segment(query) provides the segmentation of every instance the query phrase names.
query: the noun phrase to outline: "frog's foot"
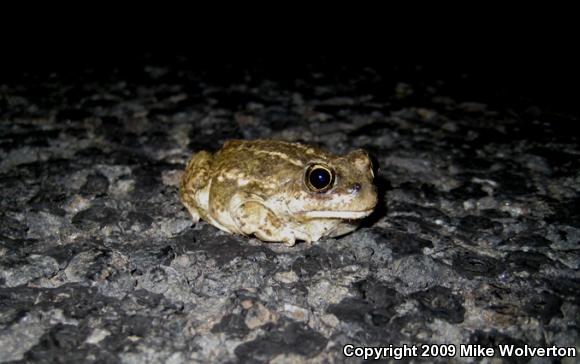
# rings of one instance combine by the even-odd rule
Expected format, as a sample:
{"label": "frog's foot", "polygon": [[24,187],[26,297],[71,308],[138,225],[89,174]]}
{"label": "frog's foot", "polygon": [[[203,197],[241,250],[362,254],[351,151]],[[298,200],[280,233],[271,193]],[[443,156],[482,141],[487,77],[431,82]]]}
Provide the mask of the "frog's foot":
{"label": "frog's foot", "polygon": [[290,247],[294,246],[296,243],[294,236],[295,235],[292,235],[292,239],[290,240],[282,241],[282,242],[285,246]]}
{"label": "frog's foot", "polygon": [[187,209],[190,214],[193,221],[195,223],[199,222],[200,218],[200,217],[199,213],[197,209],[189,205],[185,205]]}

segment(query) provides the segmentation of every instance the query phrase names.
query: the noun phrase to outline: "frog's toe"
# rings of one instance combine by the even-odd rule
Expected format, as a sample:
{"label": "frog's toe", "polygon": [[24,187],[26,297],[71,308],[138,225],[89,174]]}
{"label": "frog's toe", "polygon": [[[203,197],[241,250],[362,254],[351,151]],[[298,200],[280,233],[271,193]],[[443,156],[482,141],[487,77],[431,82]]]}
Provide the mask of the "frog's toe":
{"label": "frog's toe", "polygon": [[194,223],[195,223],[199,222],[200,218],[200,216],[199,212],[195,208],[188,206],[186,206],[189,213]]}
{"label": "frog's toe", "polygon": [[289,240],[283,241],[283,244],[286,246],[291,247],[295,245],[296,243],[295,239],[293,239]]}

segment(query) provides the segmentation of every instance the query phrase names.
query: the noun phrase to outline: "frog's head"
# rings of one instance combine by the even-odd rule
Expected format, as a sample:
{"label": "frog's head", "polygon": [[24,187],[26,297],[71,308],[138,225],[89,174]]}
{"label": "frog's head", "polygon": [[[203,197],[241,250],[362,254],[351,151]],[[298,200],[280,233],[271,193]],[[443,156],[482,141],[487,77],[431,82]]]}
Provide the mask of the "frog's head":
{"label": "frog's head", "polygon": [[290,194],[293,198],[288,201],[288,208],[293,215],[300,215],[308,219],[324,218],[349,219],[361,219],[371,214],[377,203],[377,189],[373,182],[374,177],[373,166],[368,154],[362,150],[357,150],[342,156],[335,156],[328,154],[322,154],[306,162],[301,170],[297,172],[295,180],[292,184]]}

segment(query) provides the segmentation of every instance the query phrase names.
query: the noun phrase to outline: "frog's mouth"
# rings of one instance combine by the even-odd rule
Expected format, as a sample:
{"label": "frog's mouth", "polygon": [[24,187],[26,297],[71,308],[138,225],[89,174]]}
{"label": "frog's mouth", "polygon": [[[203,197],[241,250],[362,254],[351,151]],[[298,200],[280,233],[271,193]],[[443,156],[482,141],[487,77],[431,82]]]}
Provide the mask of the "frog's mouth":
{"label": "frog's mouth", "polygon": [[373,212],[374,208],[365,210],[357,211],[309,211],[303,214],[308,218],[327,218],[350,219],[361,219],[369,215]]}

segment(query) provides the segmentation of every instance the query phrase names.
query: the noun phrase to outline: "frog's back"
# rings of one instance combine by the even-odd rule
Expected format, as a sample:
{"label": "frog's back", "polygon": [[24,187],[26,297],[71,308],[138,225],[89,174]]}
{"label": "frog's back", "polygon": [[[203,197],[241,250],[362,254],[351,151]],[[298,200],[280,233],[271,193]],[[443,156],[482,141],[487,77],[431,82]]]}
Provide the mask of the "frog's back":
{"label": "frog's back", "polygon": [[275,140],[232,140],[225,143],[222,149],[217,152],[214,156],[214,162],[212,169],[215,173],[234,170],[247,174],[256,179],[275,178],[277,173],[284,174],[291,171],[302,170],[314,157],[318,160],[327,160],[327,153],[317,148],[297,143]]}

